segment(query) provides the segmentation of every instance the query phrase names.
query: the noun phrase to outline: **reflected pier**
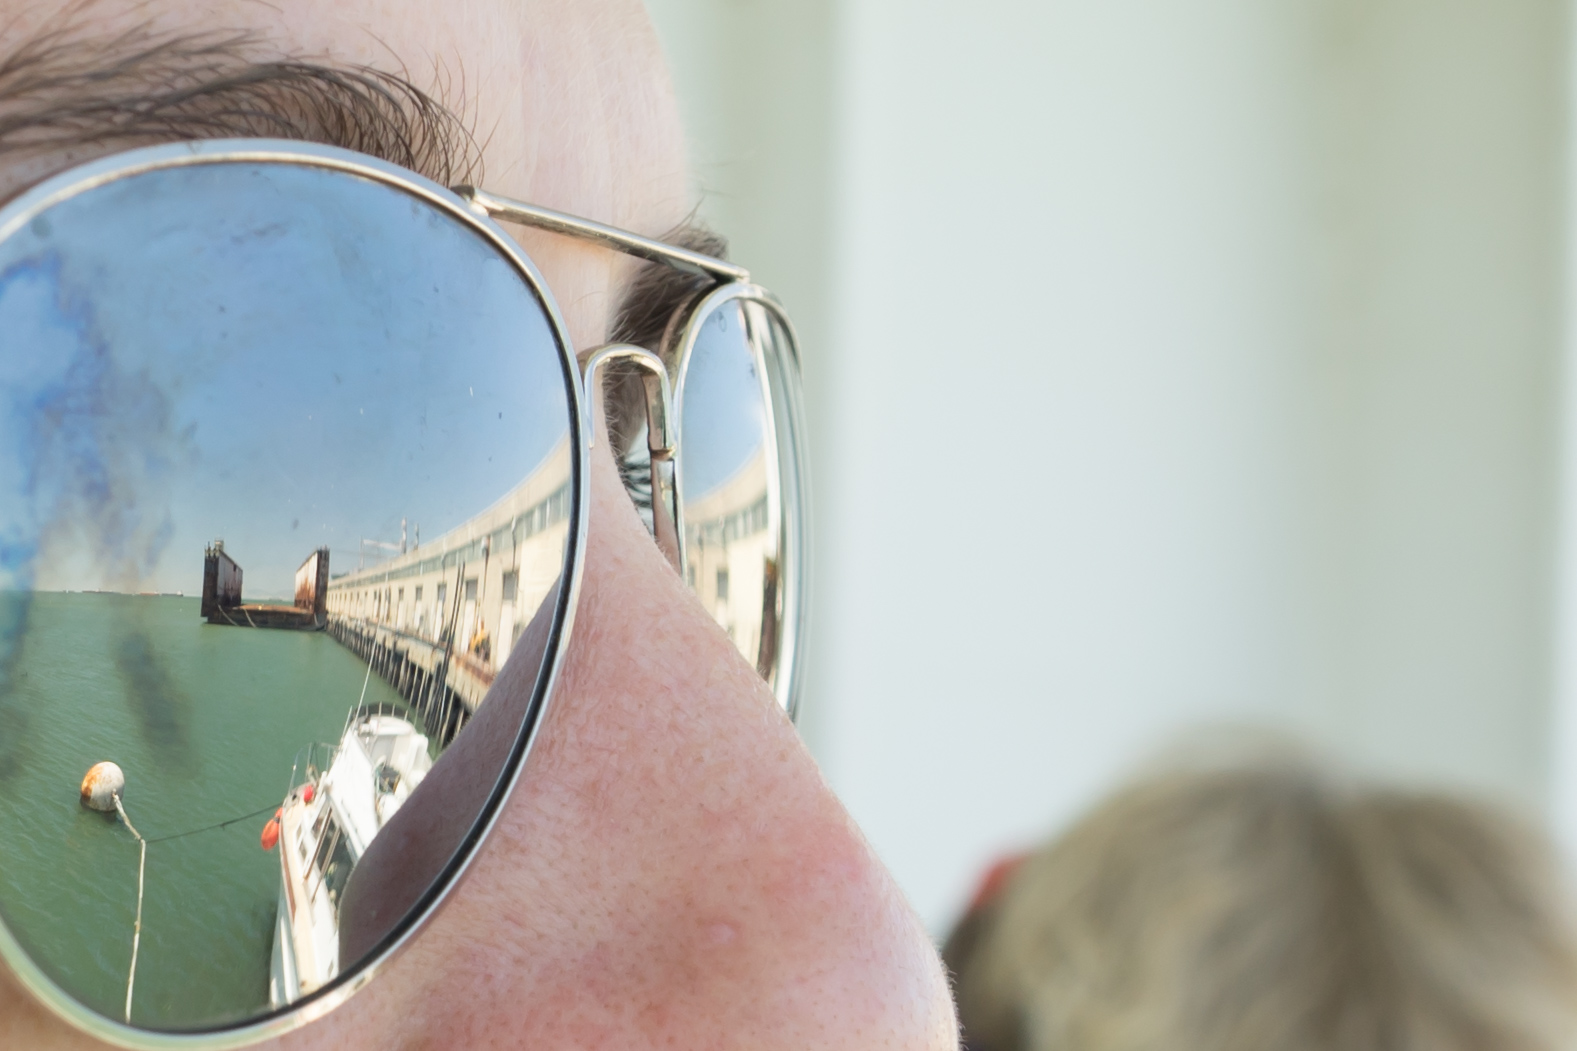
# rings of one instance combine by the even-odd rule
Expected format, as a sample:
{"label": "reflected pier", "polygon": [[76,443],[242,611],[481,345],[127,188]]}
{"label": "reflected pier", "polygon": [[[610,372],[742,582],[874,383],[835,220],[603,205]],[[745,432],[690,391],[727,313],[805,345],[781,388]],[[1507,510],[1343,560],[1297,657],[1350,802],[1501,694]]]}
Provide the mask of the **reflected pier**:
{"label": "reflected pier", "polygon": [[393,688],[409,705],[422,722],[422,731],[442,749],[448,745],[481,703],[494,678],[493,669],[467,654],[456,653],[448,647],[374,624],[336,617],[329,622],[327,633],[371,666],[371,671]]}
{"label": "reflected pier", "polygon": [[428,543],[402,549],[385,561],[331,578],[327,591],[327,633],[364,661],[420,715],[427,735],[444,747],[479,708],[525,627],[556,586],[562,567],[571,507],[569,445],[561,440],[531,474],[487,508]]}

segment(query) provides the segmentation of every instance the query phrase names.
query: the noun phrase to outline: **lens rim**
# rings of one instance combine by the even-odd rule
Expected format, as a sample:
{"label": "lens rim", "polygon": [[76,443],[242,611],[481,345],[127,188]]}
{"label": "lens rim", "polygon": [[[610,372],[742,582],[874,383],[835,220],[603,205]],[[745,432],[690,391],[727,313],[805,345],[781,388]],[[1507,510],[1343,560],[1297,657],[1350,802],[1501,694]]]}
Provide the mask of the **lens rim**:
{"label": "lens rim", "polygon": [[292,1031],[324,1016],[368,984],[430,918],[464,874],[516,786],[552,695],[572,632],[583,572],[590,502],[587,458],[591,437],[573,345],[558,306],[536,266],[494,220],[451,191],[415,173],[369,156],[336,147],[278,139],[220,139],[164,144],[119,153],[75,166],[40,183],[0,206],[0,244],[50,208],[107,184],[164,169],[223,164],[280,164],[334,170],[394,188],[460,222],[489,242],[516,270],[534,294],[557,342],[573,439],[570,443],[572,507],[564,560],[566,580],[560,590],[542,664],[519,733],[485,805],[457,851],[413,908],[363,960],[328,984],[288,1006],[233,1025],[177,1031],[138,1028],[97,1013],[76,1000],[33,961],[0,918],[0,957],[24,987],[61,1018],[93,1037],[137,1051],[236,1048]]}
{"label": "lens rim", "polygon": [[[718,311],[735,302],[744,306],[748,342],[761,379],[763,403],[769,417],[766,440],[772,443],[775,471],[769,473],[769,506],[775,497],[778,509],[781,610],[774,667],[765,677],[778,702],[790,719],[797,720],[802,679],[804,630],[809,606],[809,532],[810,510],[800,358],[797,333],[781,302],[769,290],[748,282],[733,282],[714,289],[697,300],[681,323],[670,327],[661,356],[670,369],[679,453],[675,458],[675,489],[682,494],[685,383],[702,326]],[[754,325],[750,305],[771,315],[786,339],[774,339]]]}

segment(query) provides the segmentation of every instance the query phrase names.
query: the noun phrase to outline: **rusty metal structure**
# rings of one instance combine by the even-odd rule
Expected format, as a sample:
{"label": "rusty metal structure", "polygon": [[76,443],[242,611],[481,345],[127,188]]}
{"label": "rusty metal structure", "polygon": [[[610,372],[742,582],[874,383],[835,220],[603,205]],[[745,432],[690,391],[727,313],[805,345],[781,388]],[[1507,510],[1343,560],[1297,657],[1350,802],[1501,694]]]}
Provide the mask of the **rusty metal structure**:
{"label": "rusty metal structure", "polygon": [[327,625],[327,602],[329,571],[329,550],[325,547],[314,550],[297,570],[295,576],[294,601],[292,605],[248,603],[241,601],[243,570],[225,550],[221,539],[205,548],[204,580],[200,614],[208,623],[234,626],[302,630],[321,630]]}
{"label": "rusty metal structure", "polygon": [[217,539],[205,548],[204,571],[200,615],[210,622],[215,622],[222,609],[240,607],[242,600],[242,569],[225,551],[223,539]]}

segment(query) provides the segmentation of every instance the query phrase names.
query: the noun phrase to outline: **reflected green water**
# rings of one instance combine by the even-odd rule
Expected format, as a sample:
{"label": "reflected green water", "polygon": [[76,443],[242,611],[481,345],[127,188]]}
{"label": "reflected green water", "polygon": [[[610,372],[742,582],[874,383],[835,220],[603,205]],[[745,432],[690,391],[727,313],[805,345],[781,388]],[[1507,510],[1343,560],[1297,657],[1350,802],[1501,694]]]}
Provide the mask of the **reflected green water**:
{"label": "reflected green water", "polygon": [[[120,822],[80,807],[77,788],[85,771],[97,761],[112,760],[125,770],[127,814],[149,840],[217,822],[282,801],[296,753],[312,741],[337,742],[347,713],[361,694],[366,666],[326,634],[210,626],[200,621],[197,598],[40,593],[33,596],[20,649],[0,688],[0,908],[7,926],[53,978],[84,1003],[118,1019],[123,1011],[136,901],[137,843]],[[149,845],[133,1022],[159,1028],[195,1027],[253,1015],[267,1007],[269,959],[279,880],[278,858],[258,845],[266,814],[222,829]],[[399,697],[374,674],[367,688],[367,702],[399,703]]]}

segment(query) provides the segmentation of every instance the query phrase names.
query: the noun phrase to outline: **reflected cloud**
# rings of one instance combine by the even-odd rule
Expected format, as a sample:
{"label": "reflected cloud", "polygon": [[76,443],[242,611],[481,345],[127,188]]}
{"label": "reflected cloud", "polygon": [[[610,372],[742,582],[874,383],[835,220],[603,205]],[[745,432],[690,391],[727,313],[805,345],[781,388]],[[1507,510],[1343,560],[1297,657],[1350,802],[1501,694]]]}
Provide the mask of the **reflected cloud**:
{"label": "reflected cloud", "polygon": [[90,568],[103,588],[136,591],[173,538],[168,484],[175,467],[196,458],[192,432],[177,431],[171,396],[143,371],[122,367],[99,332],[91,297],[65,279],[59,255],[49,252],[0,271],[0,318],[5,318],[8,340],[27,343],[26,364],[10,361],[5,376],[7,442],[0,477],[4,479],[3,523],[5,587],[49,587],[69,562],[77,572]]}
{"label": "reflected cloud", "polygon": [[[59,253],[46,252],[0,269],[0,316],[9,349],[25,350],[0,356],[0,426],[5,440],[0,445],[0,782],[14,778],[26,762],[29,720],[18,682],[34,587],[49,587],[61,572],[87,572],[111,588],[134,591],[169,544],[174,530],[168,504],[168,480],[174,468],[196,457],[191,434],[174,429],[171,398],[146,376],[120,368],[98,331],[89,297],[63,280]],[[134,670],[127,675],[134,697],[146,698],[147,678]],[[160,702],[147,702],[141,708],[152,712]]]}

